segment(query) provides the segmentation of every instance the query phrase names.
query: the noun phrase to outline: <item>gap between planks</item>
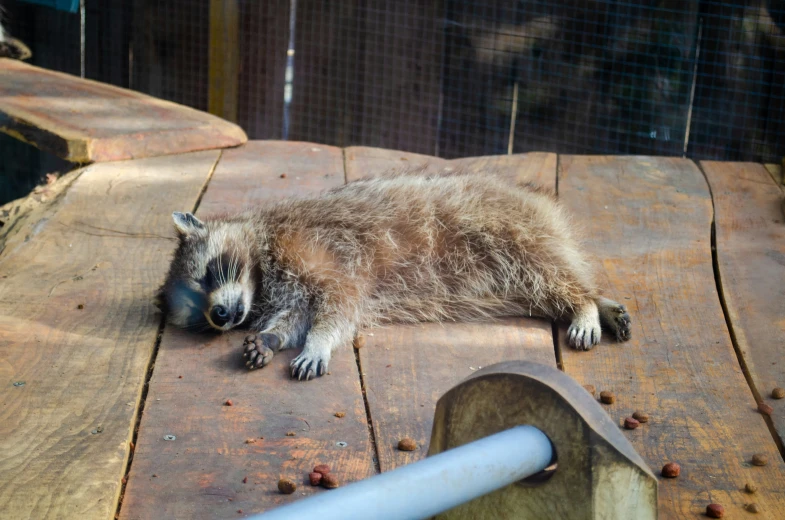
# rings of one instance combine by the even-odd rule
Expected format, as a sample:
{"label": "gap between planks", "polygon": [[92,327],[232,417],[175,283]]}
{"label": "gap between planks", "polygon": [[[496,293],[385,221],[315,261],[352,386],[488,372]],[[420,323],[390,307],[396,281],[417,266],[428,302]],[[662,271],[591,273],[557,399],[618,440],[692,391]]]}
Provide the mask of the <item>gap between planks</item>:
{"label": "gap between planks", "polygon": [[[160,347],[166,322],[166,316],[162,314],[159,324],[153,349],[147,369],[141,395],[136,407],[137,410],[133,428],[127,462],[121,482],[121,487],[117,503],[115,514],[115,518],[118,518],[121,510],[127,484],[127,481],[131,468],[133,462],[135,447],[138,437],[139,429],[143,415],[150,382],[152,378],[153,372]],[[209,171],[193,206],[192,212],[196,212],[206,191],[218,164],[223,154],[223,150],[220,150],[217,157]]]}
{"label": "gap between planks", "polygon": [[[719,257],[719,247],[717,237],[717,201],[710,177],[702,161],[694,162],[702,174],[708,187],[712,202],[711,241],[712,251],[712,262],[717,292],[728,329],[732,345],[740,367],[754,399],[758,404],[765,403],[765,397],[755,380],[754,370],[751,369],[745,357],[745,353],[739,340],[738,332],[743,325],[739,323],[735,323],[732,317],[728,301],[729,297],[724,287]],[[777,426],[771,416],[767,414],[761,414],[764,421],[780,454],[781,458],[785,461],[785,446],[777,430]],[[775,185],[782,192],[782,187],[778,181],[776,174],[768,165],[764,165],[764,169],[771,175]],[[732,286],[728,290],[733,291]]]}

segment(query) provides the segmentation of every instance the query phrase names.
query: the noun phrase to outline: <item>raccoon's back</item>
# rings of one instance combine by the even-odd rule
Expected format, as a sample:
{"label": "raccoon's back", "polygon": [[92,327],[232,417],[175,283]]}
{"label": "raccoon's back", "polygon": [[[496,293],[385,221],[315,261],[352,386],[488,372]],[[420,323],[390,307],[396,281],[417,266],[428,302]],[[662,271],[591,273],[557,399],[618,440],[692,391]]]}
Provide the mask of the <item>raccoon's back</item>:
{"label": "raccoon's back", "polygon": [[474,175],[431,176],[401,176],[353,182],[316,198],[284,201],[266,210],[263,218],[276,235],[297,238],[285,240],[281,257],[298,258],[299,269],[339,271],[343,285],[356,284],[382,314],[401,320],[434,320],[457,317],[462,319],[481,311],[482,306],[504,306],[498,295],[526,284],[527,271],[541,270],[541,266],[553,264],[560,242],[570,238],[567,222],[551,195],[533,189],[512,185],[493,178]]}

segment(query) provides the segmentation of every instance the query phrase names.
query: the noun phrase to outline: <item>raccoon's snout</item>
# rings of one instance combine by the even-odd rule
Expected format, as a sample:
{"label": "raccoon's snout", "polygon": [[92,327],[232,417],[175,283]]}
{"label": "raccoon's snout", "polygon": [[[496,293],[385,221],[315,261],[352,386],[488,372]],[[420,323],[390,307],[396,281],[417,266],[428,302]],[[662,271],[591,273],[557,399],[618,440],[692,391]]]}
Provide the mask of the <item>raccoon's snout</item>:
{"label": "raccoon's snout", "polygon": [[245,315],[245,305],[239,300],[233,309],[230,309],[223,305],[214,305],[210,311],[210,320],[216,327],[221,328],[225,327],[227,324],[236,325],[242,321]]}
{"label": "raccoon's snout", "polygon": [[216,305],[211,309],[210,316],[212,322],[217,326],[222,327],[229,322],[231,317],[228,309],[222,305]]}

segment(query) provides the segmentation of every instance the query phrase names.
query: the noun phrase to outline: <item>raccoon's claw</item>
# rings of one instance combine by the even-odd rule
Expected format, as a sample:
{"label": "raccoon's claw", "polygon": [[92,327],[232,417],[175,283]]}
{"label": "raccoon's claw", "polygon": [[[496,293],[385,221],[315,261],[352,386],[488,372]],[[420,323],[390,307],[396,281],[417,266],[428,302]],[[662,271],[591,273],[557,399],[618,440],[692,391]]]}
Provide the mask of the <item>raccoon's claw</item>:
{"label": "raccoon's claw", "polygon": [[327,371],[328,361],[323,359],[317,358],[303,352],[300,355],[293,359],[290,365],[290,371],[291,377],[300,380],[310,380],[316,377],[324,375]]}
{"label": "raccoon's claw", "polygon": [[244,345],[244,353],[243,355],[246,360],[245,365],[251,370],[258,368],[262,368],[270,363],[274,355],[274,351],[280,344],[279,338],[273,334],[265,333],[257,335],[249,335],[245,338]]}

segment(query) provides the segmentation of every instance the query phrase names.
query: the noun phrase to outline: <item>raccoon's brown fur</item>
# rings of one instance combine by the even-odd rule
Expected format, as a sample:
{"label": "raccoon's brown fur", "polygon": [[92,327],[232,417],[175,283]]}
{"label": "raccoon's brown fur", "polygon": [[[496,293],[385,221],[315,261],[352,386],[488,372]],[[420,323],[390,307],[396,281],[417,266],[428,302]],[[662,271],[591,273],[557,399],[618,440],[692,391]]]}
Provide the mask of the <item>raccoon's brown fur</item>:
{"label": "raccoon's brown fur", "polygon": [[180,243],[161,294],[171,322],[185,328],[213,327],[223,331],[244,323],[260,335],[247,338],[245,354],[250,369],[267,365],[275,349],[305,347],[290,365],[293,377],[308,379],[326,372],[333,349],[349,343],[360,329],[390,322],[485,320],[508,315],[535,316],[573,320],[568,333],[572,346],[587,350],[600,341],[600,319],[622,341],[630,338],[630,319],[624,307],[599,295],[589,263],[573,236],[571,224],[553,195],[533,186],[512,186],[491,176],[458,173],[425,176],[402,173],[353,182],[317,197],[282,200],[235,216],[219,216],[201,222],[191,214],[174,213]]}

